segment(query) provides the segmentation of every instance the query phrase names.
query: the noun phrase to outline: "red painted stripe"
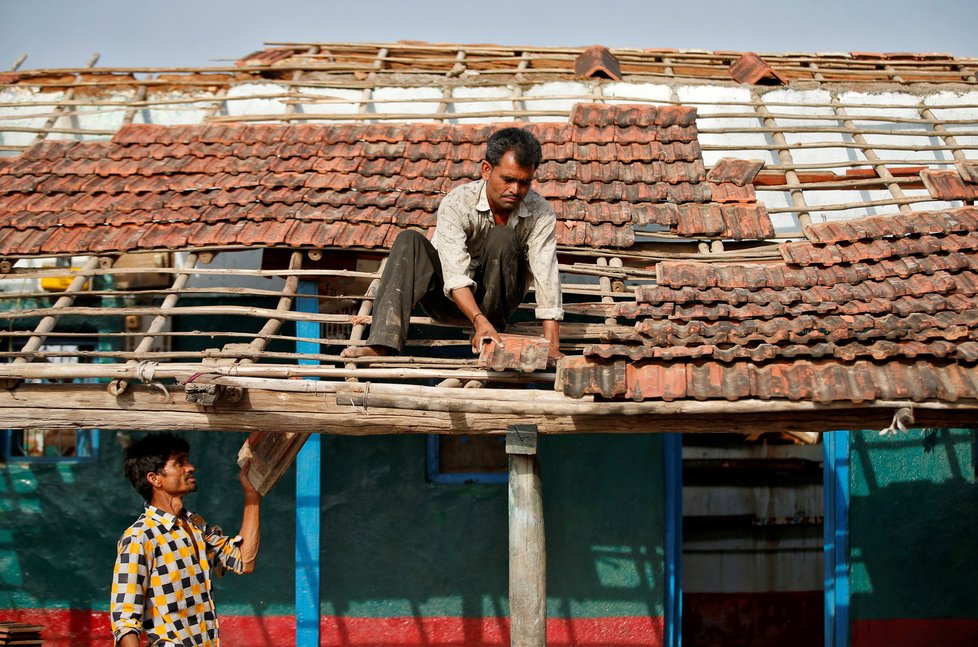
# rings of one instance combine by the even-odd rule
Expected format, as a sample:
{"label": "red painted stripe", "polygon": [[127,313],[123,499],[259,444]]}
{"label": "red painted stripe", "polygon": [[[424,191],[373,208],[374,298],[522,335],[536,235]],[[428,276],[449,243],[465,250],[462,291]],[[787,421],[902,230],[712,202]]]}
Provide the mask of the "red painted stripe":
{"label": "red painted stripe", "polygon": [[875,620],[856,620],[852,621],[851,647],[902,647],[969,646],[978,645],[978,619],[897,619]]}
{"label": "red painted stripe", "polygon": [[[509,643],[509,618],[406,617],[386,618],[359,618],[328,616],[321,619],[322,647],[475,647],[506,647]],[[661,617],[604,617],[604,618],[548,619],[548,646],[559,647],[662,647],[663,621]],[[34,623],[44,625],[43,635],[46,647],[104,647],[109,631],[108,614],[103,612],[33,609],[29,610],[0,610],[0,619]],[[294,647],[295,620],[293,616],[235,616],[221,615],[222,643],[239,647]]]}

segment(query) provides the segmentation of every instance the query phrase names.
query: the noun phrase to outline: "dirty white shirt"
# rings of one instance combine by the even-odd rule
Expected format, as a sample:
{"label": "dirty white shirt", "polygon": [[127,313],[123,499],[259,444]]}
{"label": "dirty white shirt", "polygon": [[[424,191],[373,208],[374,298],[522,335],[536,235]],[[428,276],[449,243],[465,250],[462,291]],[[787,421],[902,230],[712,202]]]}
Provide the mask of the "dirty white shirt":
{"label": "dirty white shirt", "polygon": [[[443,272],[444,292],[450,299],[452,290],[464,287],[475,288],[475,270],[481,260],[475,255],[482,248],[484,239],[494,223],[485,189],[485,180],[480,180],[457,187],[442,200],[437,212],[436,228],[432,243],[438,252]],[[563,311],[556,253],[556,218],[550,206],[544,198],[531,189],[508,220],[507,226],[514,229],[526,256],[536,293],[535,318],[542,320],[563,320]]]}

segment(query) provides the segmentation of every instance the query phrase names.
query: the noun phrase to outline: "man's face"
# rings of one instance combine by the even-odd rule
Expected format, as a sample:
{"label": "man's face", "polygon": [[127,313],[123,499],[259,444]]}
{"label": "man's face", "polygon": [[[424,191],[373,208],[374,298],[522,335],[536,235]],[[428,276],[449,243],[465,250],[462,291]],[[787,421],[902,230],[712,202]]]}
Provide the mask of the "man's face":
{"label": "man's face", "polygon": [[518,165],[513,151],[507,151],[495,166],[486,161],[482,161],[481,174],[486,183],[486,194],[493,212],[498,215],[508,215],[516,209],[525,197],[530,187],[536,168],[532,167],[528,168]]}
{"label": "man's face", "polygon": [[189,456],[185,453],[172,454],[159,472],[150,472],[147,477],[153,486],[162,490],[167,494],[173,496],[180,496],[197,490],[197,481],[195,475],[195,468],[189,461]]}

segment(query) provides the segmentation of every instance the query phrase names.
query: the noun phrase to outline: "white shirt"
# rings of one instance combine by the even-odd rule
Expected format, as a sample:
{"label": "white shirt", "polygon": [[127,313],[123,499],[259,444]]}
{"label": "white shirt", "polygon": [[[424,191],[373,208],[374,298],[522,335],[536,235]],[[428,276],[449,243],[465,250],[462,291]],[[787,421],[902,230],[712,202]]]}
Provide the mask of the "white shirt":
{"label": "white shirt", "polygon": [[[437,249],[442,267],[445,295],[450,298],[452,290],[465,287],[475,288],[475,270],[479,263],[478,253],[488,232],[495,225],[486,193],[484,179],[457,187],[444,198],[438,208],[436,226],[432,244]],[[506,226],[513,228],[526,256],[536,293],[535,318],[542,320],[563,320],[562,299],[556,254],[556,218],[550,206],[544,198],[531,189],[509,218]]]}

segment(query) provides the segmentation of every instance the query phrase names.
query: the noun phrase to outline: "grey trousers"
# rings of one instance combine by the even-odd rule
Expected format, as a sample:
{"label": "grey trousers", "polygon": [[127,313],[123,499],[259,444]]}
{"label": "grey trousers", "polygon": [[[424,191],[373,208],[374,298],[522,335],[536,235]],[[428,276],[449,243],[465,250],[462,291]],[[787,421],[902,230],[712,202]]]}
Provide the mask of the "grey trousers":
{"label": "grey trousers", "polygon": [[[409,230],[401,233],[395,240],[379,285],[372,312],[373,317],[367,344],[373,346],[383,346],[402,353],[406,342],[411,310],[419,304],[428,316],[441,323],[469,326],[468,320],[450,297],[445,296],[441,265],[437,251],[426,237],[417,231]],[[498,331],[504,331],[507,320],[525,297],[528,272],[526,259],[514,229],[495,225],[489,232],[480,256],[483,262],[476,268],[474,297],[482,312]]]}

